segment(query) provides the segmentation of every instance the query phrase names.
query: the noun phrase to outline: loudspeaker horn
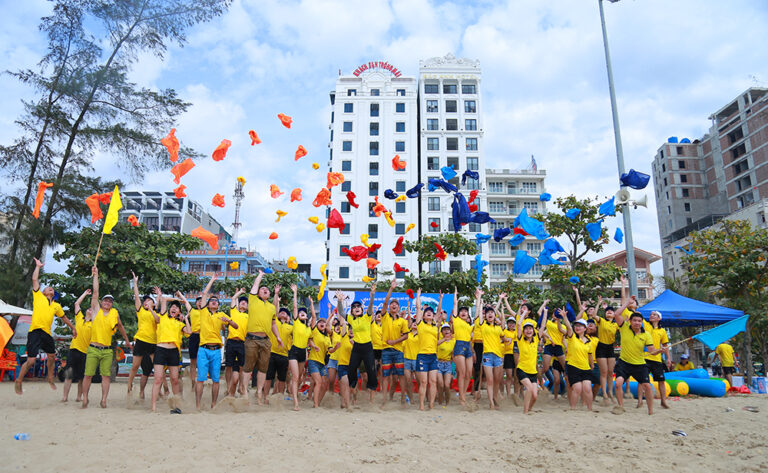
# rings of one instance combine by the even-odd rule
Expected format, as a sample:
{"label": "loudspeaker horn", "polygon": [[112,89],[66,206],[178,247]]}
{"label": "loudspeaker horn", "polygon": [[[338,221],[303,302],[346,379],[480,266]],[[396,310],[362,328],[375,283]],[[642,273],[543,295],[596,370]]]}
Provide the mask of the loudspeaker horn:
{"label": "loudspeaker horn", "polygon": [[631,196],[630,192],[626,189],[622,188],[616,193],[615,198],[615,205],[623,205],[627,204],[630,200]]}
{"label": "loudspeaker horn", "polygon": [[633,202],[635,209],[639,206],[646,208],[647,208],[648,199],[647,194],[644,194],[640,199]]}

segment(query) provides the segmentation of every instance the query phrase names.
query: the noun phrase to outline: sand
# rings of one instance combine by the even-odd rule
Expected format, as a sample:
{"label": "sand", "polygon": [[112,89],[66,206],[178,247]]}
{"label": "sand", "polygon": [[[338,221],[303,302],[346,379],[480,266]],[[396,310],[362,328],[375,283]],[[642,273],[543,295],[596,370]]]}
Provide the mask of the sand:
{"label": "sand", "polygon": [[[316,410],[305,400],[299,413],[290,410],[290,401],[273,397],[269,407],[247,406],[240,399],[221,404],[216,410],[195,411],[187,382],[182,415],[170,415],[167,403],[159,404],[158,413],[149,413],[149,402],[126,402],[126,384],[122,380],[112,385],[108,409],[98,408],[100,385],[93,385],[90,408],[82,410],[77,402],[60,403],[61,383],[56,393],[42,382],[26,382],[24,396],[15,395],[12,382],[0,383],[2,457],[0,471],[60,472],[167,471],[221,472],[370,471],[452,472],[457,471],[613,471],[714,472],[768,471],[768,396],[755,395],[724,398],[672,399],[670,410],[657,409],[653,416],[634,406],[634,400],[627,400],[627,413],[615,416],[608,407],[596,406],[598,412],[568,411],[566,401],[549,401],[536,406],[534,414],[526,415],[510,402],[502,402],[501,411],[490,412],[483,400],[472,413],[455,404],[424,412],[392,402],[385,409],[366,407],[367,400],[360,399],[361,407],[350,412],[338,410],[338,395]],[[30,441],[16,441],[12,435],[21,432],[29,433]],[[758,406],[757,414],[741,409],[745,406]],[[684,430],[688,437],[673,436],[673,430]],[[211,402],[208,388],[203,399]]]}

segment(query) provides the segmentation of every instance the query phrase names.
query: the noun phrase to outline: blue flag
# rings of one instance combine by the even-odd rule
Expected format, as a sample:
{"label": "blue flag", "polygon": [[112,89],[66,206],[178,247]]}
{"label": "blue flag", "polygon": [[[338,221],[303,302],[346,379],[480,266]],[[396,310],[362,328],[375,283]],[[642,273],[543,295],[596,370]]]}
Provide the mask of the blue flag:
{"label": "blue flag", "polygon": [[537,262],[536,258],[531,257],[525,250],[517,250],[514,261],[513,268],[513,272],[517,274],[525,274],[529,272]]}
{"label": "blue flag", "polygon": [[615,202],[614,204],[615,197],[610,197],[612,198],[600,205],[599,209],[599,213],[602,215],[611,216],[615,216]]}
{"label": "blue flag", "polygon": [[698,340],[713,350],[720,344],[729,339],[746,330],[746,325],[749,315],[745,315],[743,316],[728,322],[717,327],[706,331],[699,334],[693,335],[693,338]]}

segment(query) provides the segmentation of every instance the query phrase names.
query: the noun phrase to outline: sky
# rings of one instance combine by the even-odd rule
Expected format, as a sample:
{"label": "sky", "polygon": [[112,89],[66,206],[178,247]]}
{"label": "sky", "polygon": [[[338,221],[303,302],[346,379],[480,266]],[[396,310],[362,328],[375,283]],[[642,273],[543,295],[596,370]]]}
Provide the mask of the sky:
{"label": "sky", "polygon": [[[310,203],[325,182],[331,106],[328,98],[340,70],[348,75],[362,62],[386,60],[408,75],[417,76],[419,60],[449,53],[481,61],[485,160],[488,168],[525,168],[534,154],[539,168],[547,171],[546,188],[553,196],[608,197],[619,189],[611,113],[597,0],[510,0],[506,1],[352,0],[237,0],[224,16],[191,29],[185,47],[171,46],[164,60],[144,54],[130,76],[140,86],[175,89],[194,106],[178,121],[176,134],[182,143],[209,155],[223,138],[234,142],[224,162],[203,159],[183,180],[190,197],[204,204],[221,223],[229,227],[234,219],[233,190],[238,175],[247,179],[238,244],[257,250],[269,259],[296,256],[299,262],[313,264],[313,277],[325,258],[324,234],[317,233],[306,217],[320,214]],[[625,0],[605,5],[626,166],[650,174],[652,157],[669,136],[699,138],[709,129],[709,116],[749,87],[768,87],[768,49],[758,46],[768,44],[768,3],[759,1],[679,0]],[[49,2],[0,0],[0,63],[5,71],[34,66],[44,52],[45,40],[36,28],[40,18],[50,10]],[[127,179],[108,149],[97,154],[93,172],[105,178],[125,179],[125,189],[172,190],[175,186],[167,169],[149,173],[141,179]],[[0,143],[10,143],[17,132],[13,122],[31,91],[7,75],[0,75]],[[643,191],[632,191],[635,197],[648,194],[649,208],[632,211],[635,247],[661,254],[653,191],[650,185]],[[223,210],[209,205],[214,193],[225,194],[227,205]],[[292,188],[303,187],[303,202],[287,202]],[[305,145],[310,155],[294,163],[293,154],[299,144]],[[290,131],[279,124],[278,112],[294,117]],[[247,132],[255,129],[264,143],[251,148]],[[269,196],[269,184],[277,184],[286,194],[276,200]],[[601,255],[623,250],[623,245],[612,242]],[[275,222],[277,208],[289,212],[279,223]],[[620,222],[618,218],[607,221],[611,233]],[[652,273],[662,274],[661,262],[654,264]],[[266,238],[273,230],[280,235],[275,241]],[[311,162],[321,163],[321,171],[311,169]]]}

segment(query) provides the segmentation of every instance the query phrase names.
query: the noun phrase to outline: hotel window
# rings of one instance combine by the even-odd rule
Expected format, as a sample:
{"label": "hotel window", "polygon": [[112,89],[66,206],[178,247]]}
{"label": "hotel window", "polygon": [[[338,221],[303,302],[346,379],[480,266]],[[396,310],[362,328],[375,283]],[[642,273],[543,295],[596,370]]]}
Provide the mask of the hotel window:
{"label": "hotel window", "polygon": [[683,188],[682,191],[682,197],[689,197],[689,189],[685,188]]}
{"label": "hotel window", "polygon": [[496,193],[503,193],[504,191],[504,186],[503,182],[489,182],[488,184],[488,188],[489,192]]}
{"label": "hotel window", "polygon": [[464,102],[464,108],[466,113],[476,113],[476,102],[473,100],[468,100]]}
{"label": "hotel window", "polygon": [[450,261],[449,264],[449,273],[461,272],[462,270],[462,262],[460,261]]}
{"label": "hotel window", "polygon": [[439,138],[427,138],[427,150],[439,150]]}
{"label": "hotel window", "polygon": [[347,95],[350,96],[356,96],[356,89],[348,89],[347,91]]}
{"label": "hotel window", "polygon": [[523,182],[522,185],[522,189],[523,193],[530,194],[534,194],[538,193],[537,190],[537,184],[534,182]]}
{"label": "hotel window", "polygon": [[457,157],[448,157],[447,160],[447,166],[453,166],[454,171],[459,171],[459,158]]}
{"label": "hotel window", "polygon": [[403,223],[396,223],[395,228],[395,234],[398,235],[404,235],[405,233],[405,224]]}
{"label": "hotel window", "polygon": [[396,105],[395,109],[396,113],[405,113],[405,103],[403,103],[399,102],[401,103],[396,103]]}
{"label": "hotel window", "polygon": [[377,122],[371,122],[369,125],[369,135],[372,136],[378,136],[379,134],[379,123]]}
{"label": "hotel window", "polygon": [[443,84],[443,93],[446,94],[457,94],[457,85],[455,84]]}
{"label": "hotel window", "polygon": [[427,119],[427,130],[438,130],[439,128],[439,120],[437,119]]}
{"label": "hotel window", "polygon": [[396,141],[395,144],[395,151],[398,152],[404,152],[405,150],[405,142],[403,141]]}
{"label": "hotel window", "polygon": [[504,242],[495,243],[497,242],[490,242],[490,254],[496,256],[504,256],[508,254],[507,249],[510,246]]}
{"label": "hotel window", "polygon": [[469,232],[474,233],[481,232],[481,225],[477,223],[469,223],[468,228]]}
{"label": "hotel window", "polygon": [[507,264],[505,263],[492,263],[491,266],[491,274],[495,276],[503,276],[507,274]]}
{"label": "hotel window", "polygon": [[190,262],[189,265],[189,271],[192,272],[204,272],[205,270],[205,263],[203,262]]}
{"label": "hotel window", "polygon": [[349,202],[341,202],[340,211],[343,213],[349,213],[350,211],[350,206]]}
{"label": "hotel window", "polygon": [[680,182],[683,183],[687,183],[688,181],[687,175],[683,174],[681,174],[680,177]]}
{"label": "hotel window", "polygon": [[541,250],[541,243],[535,242],[531,242],[533,243],[527,243],[527,251],[530,253],[539,253]]}
{"label": "hotel window", "polygon": [[454,137],[448,137],[450,138],[446,138],[446,149],[450,151],[457,151],[458,149],[458,138]]}
{"label": "hotel window", "polygon": [[369,163],[369,175],[374,176],[378,175],[379,173],[379,163],[377,162],[373,162]]}
{"label": "hotel window", "polygon": [[686,162],[683,160],[678,160],[678,165],[679,169],[686,169]]}
{"label": "hotel window", "polygon": [[468,131],[476,131],[477,129],[477,123],[476,119],[465,119],[465,130]]}
{"label": "hotel window", "polygon": [[380,89],[371,89],[370,94],[372,96],[379,96],[380,94]]}
{"label": "hotel window", "polygon": [[377,196],[378,194],[378,182],[369,182],[369,196]]}
{"label": "hotel window", "polygon": [[439,170],[440,166],[439,165],[439,157],[428,157],[427,160],[427,170]]}
{"label": "hotel window", "polygon": [[686,202],[685,204],[684,202],[684,209],[686,212],[690,212],[691,210],[691,204]]}
{"label": "hotel window", "polygon": [[368,231],[369,237],[373,239],[377,239],[378,237],[378,224],[369,224],[368,227]]}
{"label": "hotel window", "polygon": [[490,225],[490,230],[493,231],[503,228],[507,227],[507,224],[503,222],[491,222]]}
{"label": "hotel window", "polygon": [[344,113],[353,113],[354,107],[353,109],[354,105],[353,103],[344,103]]}
{"label": "hotel window", "polygon": [[504,213],[505,211],[505,207],[504,202],[496,201],[489,201],[489,212],[494,213]]}
{"label": "hotel window", "polygon": [[462,84],[462,94],[476,94],[476,85],[474,84]]}
{"label": "hotel window", "polygon": [[346,256],[346,253],[342,250],[346,249],[350,249],[350,245],[340,245],[339,248],[339,256],[342,257]]}
{"label": "hotel window", "polygon": [[439,261],[431,261],[429,264],[429,273],[432,274],[436,274],[440,272],[441,272],[441,261],[437,260]]}
{"label": "hotel window", "polygon": [[377,103],[374,103],[370,104],[370,116],[373,117],[378,117],[379,115],[379,104]]}
{"label": "hotel window", "polygon": [[446,100],[445,102],[446,112],[451,113],[456,113],[457,111],[457,101],[455,100]]}
{"label": "hotel window", "polygon": [[428,197],[428,211],[439,211],[440,209],[440,198],[438,197]]}
{"label": "hotel window", "polygon": [[469,170],[476,171],[479,169],[479,165],[478,158],[476,157],[467,157],[466,159],[467,165],[467,169]]}
{"label": "hotel window", "polygon": [[348,279],[349,277],[349,267],[339,267],[339,278],[342,279]]}
{"label": "hotel window", "polygon": [[406,131],[405,128],[405,122],[396,122],[396,130],[394,130],[398,133],[403,133]]}
{"label": "hotel window", "polygon": [[378,156],[379,154],[379,143],[377,142],[370,142],[369,145],[369,155],[374,156]]}
{"label": "hotel window", "polygon": [[342,144],[342,151],[352,151],[352,141],[343,141]]}
{"label": "hotel window", "polygon": [[375,202],[369,202],[368,207],[369,213],[369,217],[376,217],[375,213],[373,210],[376,204]]}
{"label": "hotel window", "polygon": [[466,150],[469,151],[477,151],[478,149],[478,142],[477,138],[466,138]]}
{"label": "hotel window", "polygon": [[469,178],[467,178],[466,183],[466,188],[469,190],[479,190],[479,179]]}
{"label": "hotel window", "polygon": [[341,187],[341,191],[344,192],[349,192],[351,189],[351,181],[346,180],[342,183]]}
{"label": "hotel window", "polygon": [[406,182],[404,181],[396,181],[396,189],[395,187],[396,192],[405,192],[406,190]]}
{"label": "hotel window", "polygon": [[344,160],[346,161],[342,161],[342,170],[343,172],[347,172],[352,170],[352,161],[348,160]]}
{"label": "hotel window", "polygon": [[448,130],[453,131],[458,130],[458,123],[457,119],[446,119],[446,130]]}
{"label": "hotel window", "polygon": [[[428,220],[429,232],[434,232],[432,233],[440,232],[440,218],[429,218]],[[434,223],[435,225],[432,224]]]}
{"label": "hotel window", "polygon": [[437,100],[427,100],[426,103],[427,112],[430,113],[438,113],[439,109]]}
{"label": "hotel window", "polygon": [[349,223],[345,223],[344,227],[341,231],[341,234],[345,235],[349,235],[350,233],[350,225]]}
{"label": "hotel window", "polygon": [[405,202],[396,202],[396,213],[399,214],[405,213],[406,209],[406,205]]}
{"label": "hotel window", "polygon": [[439,91],[438,84],[434,84],[426,83],[424,85],[424,93],[427,94],[437,94]]}
{"label": "hotel window", "polygon": [[396,91],[396,95],[399,96],[405,96],[406,94],[406,90],[404,89],[397,89]]}
{"label": "hotel window", "polygon": [[352,132],[353,130],[353,126],[352,122],[343,122],[343,132]]}
{"label": "hotel window", "polygon": [[529,215],[538,213],[538,202],[524,202],[523,205]]}

